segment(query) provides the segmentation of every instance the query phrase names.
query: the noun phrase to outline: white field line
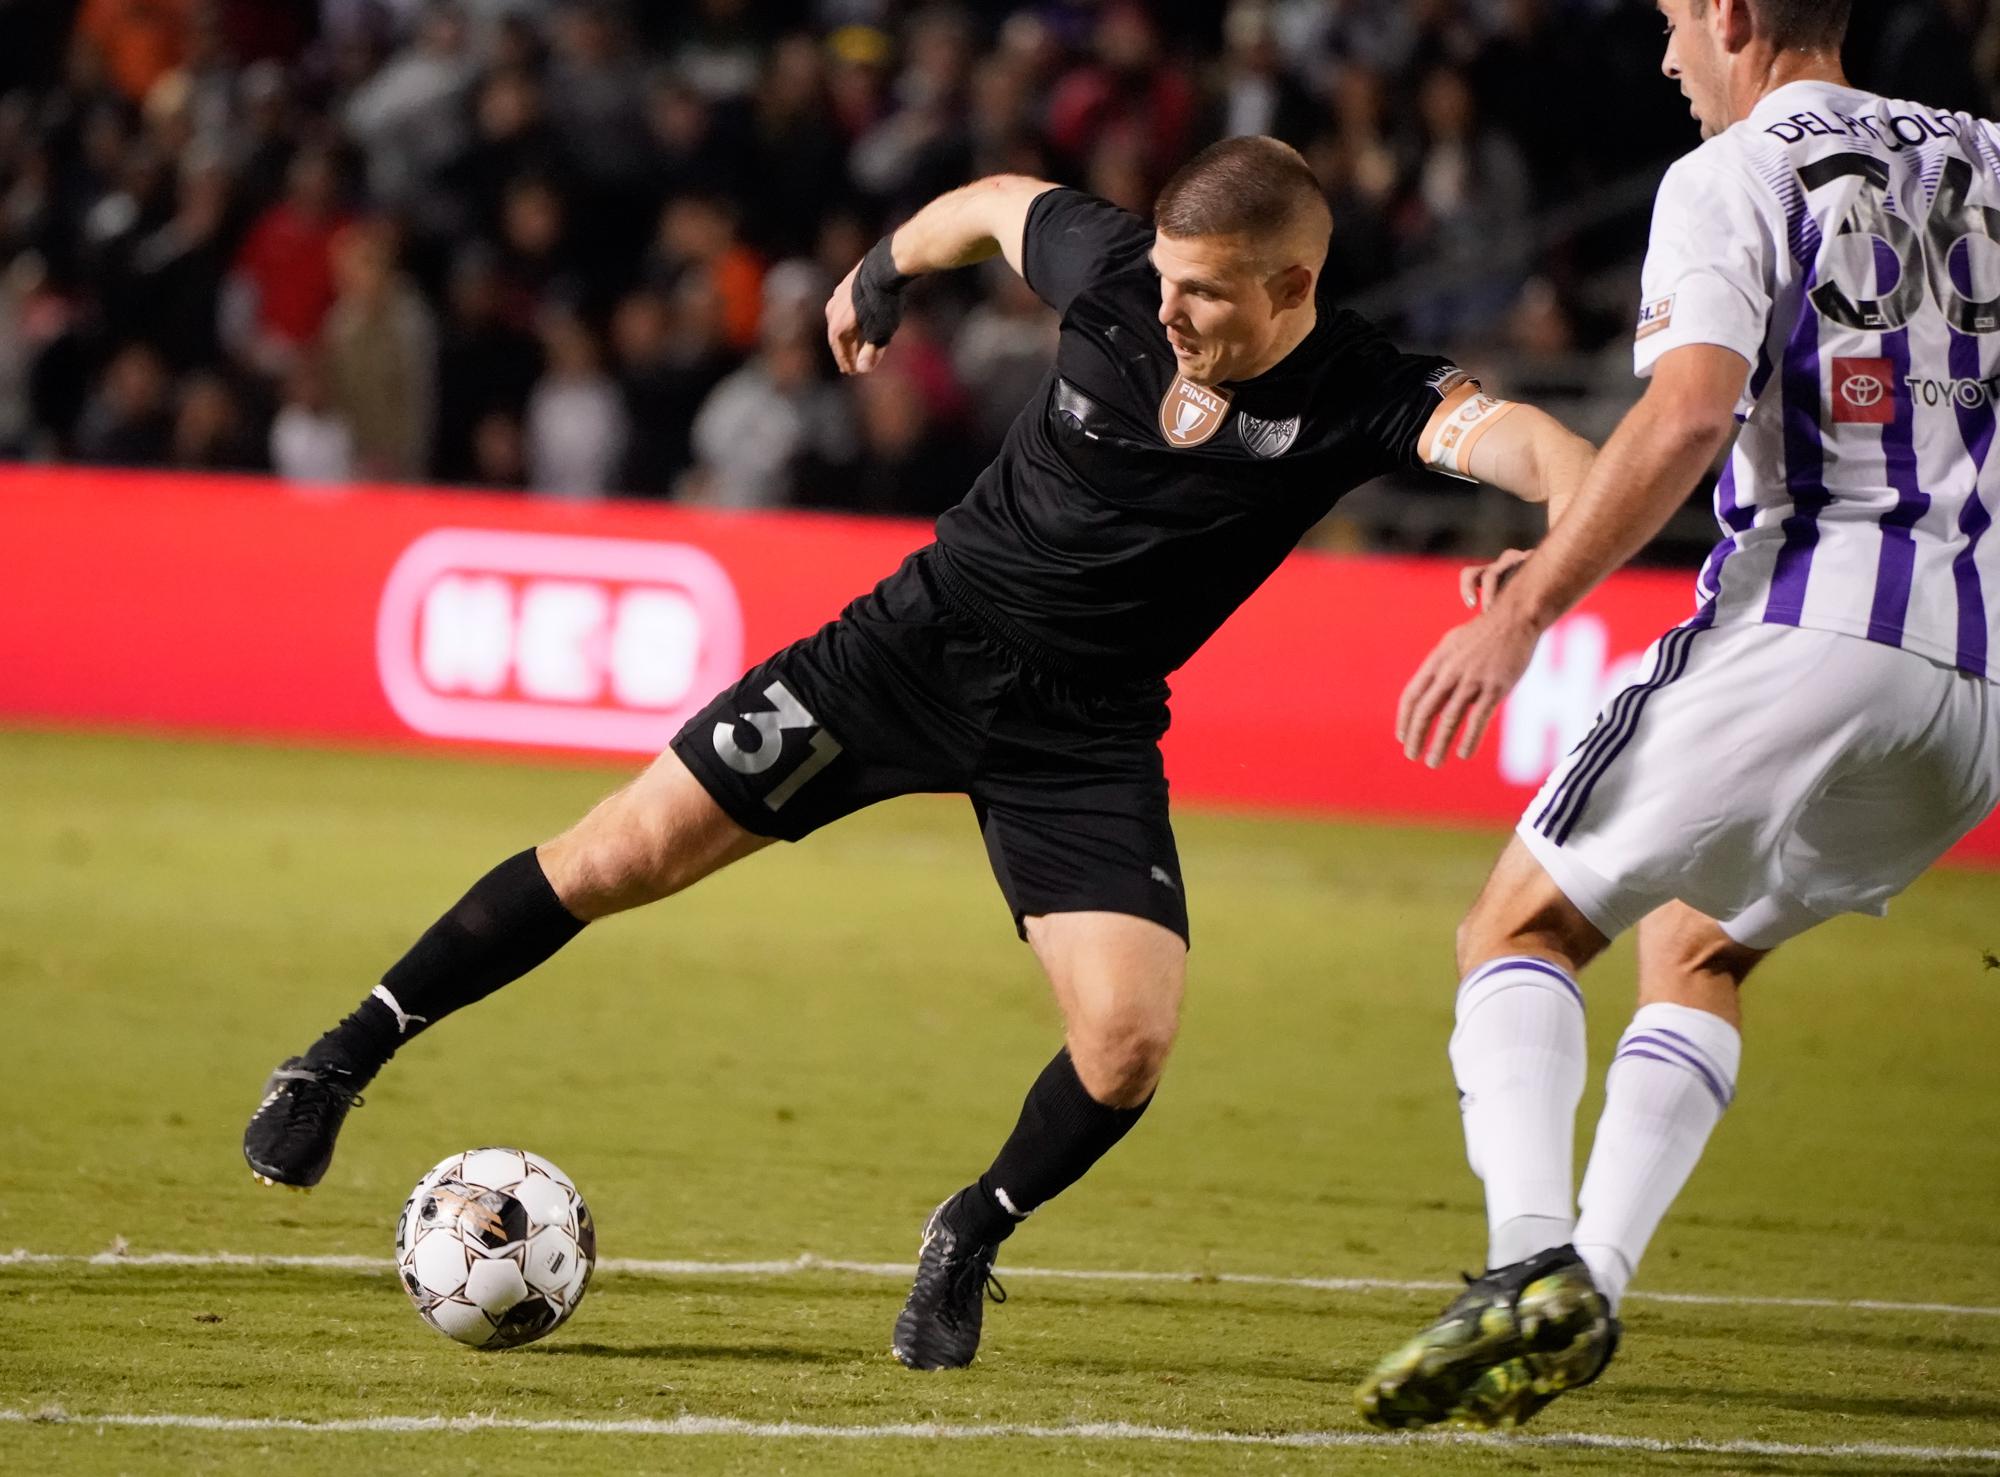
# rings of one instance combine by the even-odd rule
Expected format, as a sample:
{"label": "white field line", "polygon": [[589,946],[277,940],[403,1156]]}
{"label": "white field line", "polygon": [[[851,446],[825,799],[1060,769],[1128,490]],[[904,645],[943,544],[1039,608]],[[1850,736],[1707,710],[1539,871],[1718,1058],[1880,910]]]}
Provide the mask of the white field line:
{"label": "white field line", "polygon": [[1448,1445],[1519,1449],[1624,1451],[1636,1453],[1956,1462],[2000,1462],[2000,1448],[1864,1443],[1809,1444],[1754,1440],[1674,1440],[1633,1436],[1562,1434],[1496,1436],[1451,1432],[1418,1435],[1344,1431],[1240,1432],[1109,1422],[1063,1424],[959,1423],[812,1424],[684,1415],[670,1419],[534,1419],[487,1416],[383,1416],[315,1421],[270,1417],[225,1417],[188,1414],[80,1413],[0,1409],[0,1424],[35,1424],[189,1430],[229,1434],[285,1432],[320,1435],[506,1432],[510,1433],[623,1435],[649,1437],[729,1437],[768,1440],[1010,1440],[1137,1442],[1277,1448],[1371,1448]]}
{"label": "white field line", "polygon": [[[0,1255],[0,1267],[66,1265],[133,1268],[311,1269],[386,1274],[393,1269],[390,1259],[359,1255],[297,1255],[108,1251],[90,1255],[38,1253],[18,1248]],[[1290,1276],[1269,1274],[1014,1267],[1005,1271],[1008,1278],[1154,1284],[1216,1284],[1340,1292],[1433,1292],[1457,1290],[1459,1282],[1373,1278]],[[824,1273],[906,1280],[914,1271],[913,1264],[832,1259],[804,1252],[794,1258],[777,1260],[695,1260],[603,1258],[596,1265],[599,1273],[661,1277],[758,1278]],[[2000,1306],[1862,1299],[1633,1291],[1627,1298],[1672,1305],[1932,1314],[2000,1317]]]}

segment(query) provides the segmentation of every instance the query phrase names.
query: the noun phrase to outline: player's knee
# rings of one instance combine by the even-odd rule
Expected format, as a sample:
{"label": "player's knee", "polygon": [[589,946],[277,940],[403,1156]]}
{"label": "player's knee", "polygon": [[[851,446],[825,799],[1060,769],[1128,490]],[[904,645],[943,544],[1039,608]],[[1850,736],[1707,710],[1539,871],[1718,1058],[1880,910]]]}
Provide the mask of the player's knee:
{"label": "player's knee", "polygon": [[1132,1107],[1148,1098],[1159,1080],[1177,1033],[1177,1014],[1168,1008],[1138,1009],[1128,1007],[1104,1012],[1083,1012],[1070,1024],[1069,1041],[1072,1060],[1085,1089],[1098,1101],[1114,1107]]}
{"label": "player's knee", "polygon": [[568,908],[582,918],[598,917],[658,900],[686,884],[678,875],[683,861],[671,826],[624,791],[607,799],[577,824],[540,850],[552,886]]}

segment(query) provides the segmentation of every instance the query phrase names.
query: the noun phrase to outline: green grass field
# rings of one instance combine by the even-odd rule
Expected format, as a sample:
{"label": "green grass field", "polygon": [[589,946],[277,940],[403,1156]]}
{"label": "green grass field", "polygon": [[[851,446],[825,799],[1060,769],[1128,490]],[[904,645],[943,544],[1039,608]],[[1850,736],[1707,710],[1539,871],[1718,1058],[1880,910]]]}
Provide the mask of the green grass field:
{"label": "green grass field", "polygon": [[[1439,1291],[1226,1281],[1229,1274],[1440,1281],[1481,1259],[1484,1229],[1446,1070],[1452,926],[1498,846],[1494,834],[1351,827],[1186,812],[1178,821],[1197,938],[1183,1039],[1153,1112],[1128,1142],[1010,1243],[999,1266],[1010,1292],[971,1371],[914,1376],[886,1354],[903,1280],[871,1270],[637,1272],[618,1259],[909,1261],[930,1205],[984,1167],[1058,1036],[1054,1010],[992,884],[964,801],[922,798],[882,807],[638,915],[594,927],[544,971],[422,1038],[369,1091],[326,1184],[308,1197],[255,1186],[237,1144],[267,1070],[355,1001],[422,926],[488,864],[561,826],[617,779],[614,771],[17,732],[0,736],[0,1013],[11,1041],[0,1072],[0,1247],[75,1259],[0,1263],[0,1471],[29,1472],[978,1471],[1887,1473],[2000,1469],[2000,1280],[1994,1257],[2000,1114],[1992,1067],[2000,1035],[2000,875],[1945,871],[1922,881],[1884,923],[1842,920],[1774,959],[1753,988],[1741,1096],[1641,1274],[1640,1292],[1716,1294],[1714,1304],[1632,1298],[1626,1350],[1601,1384],[1550,1409],[1532,1434],[1654,1439],[1672,1451],[1527,1442],[1363,1444],[1348,1392],[1365,1365],[1441,1302]],[[507,1355],[469,1353],[424,1328],[386,1271],[394,1217],[411,1183],[448,1150],[516,1142],[564,1165],[592,1200],[607,1266],[575,1320],[545,1344]],[[380,1256],[384,1270],[85,1264],[111,1246],[146,1252]],[[613,1431],[312,1429],[327,1421],[468,1416],[619,1424]],[[1599,1064],[1629,1014],[1629,948],[1589,977]],[[1307,1439],[1322,1447],[1087,1434],[1094,1423]],[[982,1436],[773,1434],[780,1421],[852,1428],[938,1423]],[[102,1422],[141,1415],[244,1418],[235,1430]],[[1028,1268],[1164,1273],[1153,1280],[1049,1279]],[[1969,1305],[1983,1313],[1852,1307],[1848,1299]],[[687,1417],[750,1422],[732,1434],[666,1424]]]}

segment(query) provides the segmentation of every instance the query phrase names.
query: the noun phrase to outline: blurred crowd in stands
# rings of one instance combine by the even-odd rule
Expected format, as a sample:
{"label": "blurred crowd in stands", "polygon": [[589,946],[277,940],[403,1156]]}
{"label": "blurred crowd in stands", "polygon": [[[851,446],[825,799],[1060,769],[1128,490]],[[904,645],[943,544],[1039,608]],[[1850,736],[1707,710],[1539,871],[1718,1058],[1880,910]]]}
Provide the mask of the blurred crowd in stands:
{"label": "blurred crowd in stands", "polygon": [[[1328,267],[1344,294],[1417,346],[1518,365],[1585,363],[1623,394],[1635,265],[1660,164],[1696,141],[1681,99],[1657,74],[1661,23],[1643,0],[962,0],[0,0],[0,458],[268,472],[299,482],[424,481],[579,498],[619,495],[929,515],[957,499],[1047,368],[1054,318],[998,263],[925,281],[884,368],[857,381],[833,375],[820,313],[829,290],[880,233],[933,195],[985,172],[1022,171],[1080,185],[1143,214],[1163,179],[1199,146],[1230,133],[1272,132],[1303,149],[1326,184],[1338,226]],[[1986,0],[1860,4],[1850,59],[1862,81],[1942,106],[1993,112],[1993,35]]]}

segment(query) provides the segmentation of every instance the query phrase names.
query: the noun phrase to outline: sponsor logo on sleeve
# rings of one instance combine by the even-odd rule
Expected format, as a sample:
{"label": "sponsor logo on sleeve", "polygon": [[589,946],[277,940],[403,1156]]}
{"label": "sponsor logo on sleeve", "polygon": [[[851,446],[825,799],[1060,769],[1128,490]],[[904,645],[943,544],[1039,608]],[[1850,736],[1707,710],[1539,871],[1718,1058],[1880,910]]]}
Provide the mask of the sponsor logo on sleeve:
{"label": "sponsor logo on sleeve", "polygon": [[1895,420],[1894,365],[1886,358],[1835,357],[1832,362],[1832,420],[1836,423],[1861,424],[1890,424]]}
{"label": "sponsor logo on sleeve", "polygon": [[1671,324],[1676,294],[1670,294],[1664,297],[1645,303],[1639,311],[1636,328],[1635,340],[1643,340],[1652,335],[1668,328]]}
{"label": "sponsor logo on sleeve", "polygon": [[1162,399],[1159,410],[1159,426],[1169,445],[1179,449],[1190,449],[1206,443],[1220,430],[1233,398],[1232,392],[1193,383],[1177,373]]}
{"label": "sponsor logo on sleeve", "polygon": [[1448,397],[1455,389],[1467,384],[1477,386],[1478,381],[1463,369],[1453,364],[1445,364],[1433,371],[1426,380],[1426,385],[1442,399]]}

